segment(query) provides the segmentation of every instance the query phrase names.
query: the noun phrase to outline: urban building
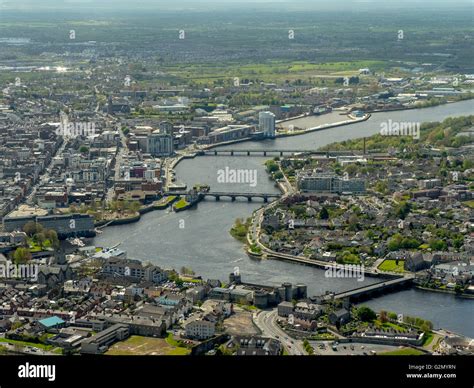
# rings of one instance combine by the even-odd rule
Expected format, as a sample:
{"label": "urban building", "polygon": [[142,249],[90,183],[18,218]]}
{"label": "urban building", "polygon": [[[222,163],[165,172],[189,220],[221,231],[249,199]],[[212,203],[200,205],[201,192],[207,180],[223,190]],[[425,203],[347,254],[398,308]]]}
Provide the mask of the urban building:
{"label": "urban building", "polygon": [[275,115],[271,112],[266,111],[264,112],[260,112],[259,115],[259,132],[263,132],[263,136],[266,138],[275,138]]}
{"label": "urban building", "polygon": [[185,329],[186,335],[189,338],[201,340],[209,339],[215,335],[215,323],[207,320],[198,319],[190,322],[185,325]]}
{"label": "urban building", "polygon": [[172,134],[159,130],[157,130],[147,137],[147,147],[148,151],[152,156],[159,157],[169,156],[173,154],[174,150],[173,143],[173,138]]}
{"label": "urban building", "polygon": [[309,173],[305,172],[298,175],[297,184],[298,189],[302,192],[315,192],[341,194],[364,194],[366,191],[366,183],[364,179],[350,178],[344,179],[332,173]]}
{"label": "urban building", "polygon": [[126,339],[130,334],[128,325],[122,324],[114,324],[108,328],[89,338],[83,341],[81,345],[81,353],[92,354],[100,354],[105,352],[113,343]]}

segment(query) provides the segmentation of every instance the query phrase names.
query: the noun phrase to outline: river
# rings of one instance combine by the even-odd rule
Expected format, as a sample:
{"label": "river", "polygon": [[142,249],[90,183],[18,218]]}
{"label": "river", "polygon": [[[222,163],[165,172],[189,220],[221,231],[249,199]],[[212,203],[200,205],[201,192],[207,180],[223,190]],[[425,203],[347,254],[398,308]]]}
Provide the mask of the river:
{"label": "river", "polygon": [[370,300],[362,304],[370,307],[376,311],[384,310],[429,320],[432,322],[435,329],[444,328],[474,338],[474,300],[470,299],[457,298],[452,295],[415,289],[410,289],[393,294],[389,294],[382,297]]}
{"label": "river", "polygon": [[[233,202],[224,198],[219,202],[209,199],[200,203],[196,209],[178,213],[169,213],[165,211],[157,211],[144,215],[140,222],[128,225],[108,227],[103,233],[94,239],[97,246],[111,246],[121,242],[121,248],[127,251],[130,257],[152,262],[165,268],[179,269],[183,266],[189,267],[205,278],[216,278],[226,281],[234,267],[239,267],[243,281],[271,285],[278,285],[285,281],[308,284],[308,295],[316,295],[329,291],[337,292],[375,282],[374,278],[365,278],[364,282],[359,282],[355,279],[329,279],[324,276],[324,271],[316,268],[272,260],[260,261],[248,258],[241,244],[230,236],[229,231],[236,218],[249,217],[255,209],[264,204],[259,199],[249,203],[244,199]],[[315,149],[333,142],[373,135],[380,130],[380,124],[388,119],[413,122],[440,121],[447,117],[474,114],[474,101],[463,101],[457,103],[415,110],[376,113],[367,121],[306,134],[298,136],[258,142],[246,142],[221,147],[237,149]],[[279,192],[267,176],[263,163],[270,157],[224,156],[205,156],[183,161],[176,167],[177,178],[190,186],[197,183],[209,184],[214,191],[257,192],[268,193]],[[401,307],[397,312],[404,313],[414,310],[418,316],[428,319],[434,312],[444,319],[441,323],[444,327],[465,334],[472,333],[472,320],[467,319],[466,303],[451,296],[450,310],[445,312],[442,306],[447,295],[433,294],[420,304],[420,298],[405,298],[403,292],[376,299],[381,306],[387,301],[398,300]],[[238,183],[221,183],[219,175],[226,169],[255,171],[257,180]],[[321,124],[321,116],[315,118],[316,124],[308,118],[303,119],[308,127]],[[417,295],[425,295],[417,291],[412,291]],[[465,317],[464,325],[460,321]]]}

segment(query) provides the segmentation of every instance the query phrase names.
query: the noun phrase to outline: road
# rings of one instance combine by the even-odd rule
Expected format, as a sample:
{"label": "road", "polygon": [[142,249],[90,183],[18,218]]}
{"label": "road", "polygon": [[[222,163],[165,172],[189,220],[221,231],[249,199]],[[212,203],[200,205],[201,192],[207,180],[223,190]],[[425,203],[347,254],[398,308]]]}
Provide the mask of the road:
{"label": "road", "polygon": [[[120,180],[120,168],[123,163],[124,158],[128,153],[127,138],[120,127],[117,126],[121,144],[120,148],[119,148],[115,158],[114,178],[114,182]],[[113,186],[109,188],[107,192],[106,199],[107,202],[111,202],[115,197],[114,184],[111,185]],[[102,115],[106,118],[115,123],[118,121],[112,116],[106,115]]]}
{"label": "road", "polygon": [[54,157],[61,156],[67,144],[68,143],[66,139],[63,139],[63,142],[54,155],[52,155],[51,161],[44,171],[44,172],[39,178],[36,184],[33,185],[28,195],[26,196],[25,201],[27,204],[31,205],[33,204],[37,188],[43,183],[49,181],[51,171],[53,167],[54,161]]}
{"label": "road", "polygon": [[290,355],[307,355],[302,345],[301,341],[292,339],[278,326],[277,321],[277,309],[266,311],[261,311],[254,315],[254,322],[257,326],[262,332],[265,337],[273,338],[279,340]]}

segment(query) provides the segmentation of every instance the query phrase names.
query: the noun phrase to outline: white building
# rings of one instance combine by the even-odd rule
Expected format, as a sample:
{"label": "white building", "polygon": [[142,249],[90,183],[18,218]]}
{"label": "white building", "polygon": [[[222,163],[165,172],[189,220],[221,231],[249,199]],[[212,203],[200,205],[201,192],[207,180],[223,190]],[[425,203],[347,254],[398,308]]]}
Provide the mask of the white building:
{"label": "white building", "polygon": [[264,133],[264,137],[269,138],[274,138],[275,136],[275,115],[270,112],[266,111],[264,112],[260,112],[259,115],[259,130]]}
{"label": "white building", "polygon": [[202,340],[210,338],[215,335],[215,323],[210,321],[202,320],[195,320],[185,325],[186,337],[193,338]]}

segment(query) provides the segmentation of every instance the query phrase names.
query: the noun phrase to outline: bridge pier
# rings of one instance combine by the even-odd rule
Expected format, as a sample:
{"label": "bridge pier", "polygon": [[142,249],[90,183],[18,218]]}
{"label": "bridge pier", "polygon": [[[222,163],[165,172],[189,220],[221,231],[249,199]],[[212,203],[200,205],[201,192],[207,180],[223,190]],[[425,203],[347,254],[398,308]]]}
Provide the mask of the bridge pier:
{"label": "bridge pier", "polygon": [[268,198],[269,197],[265,196],[262,198],[264,199],[264,203],[267,203],[268,202]]}
{"label": "bridge pier", "polygon": [[231,151],[230,155],[233,156],[234,155],[234,151]]}
{"label": "bridge pier", "polygon": [[247,156],[250,156],[250,151],[247,151]]}
{"label": "bridge pier", "polygon": [[248,202],[252,202],[252,197],[250,196],[247,197]]}
{"label": "bridge pier", "polygon": [[236,199],[236,197],[235,196],[231,196],[231,200],[233,203]]}
{"label": "bridge pier", "polygon": [[218,155],[218,151],[214,151],[214,155],[217,156]]}
{"label": "bridge pier", "polygon": [[265,151],[263,153],[265,157],[267,154],[267,152]]}
{"label": "bridge pier", "polygon": [[283,151],[280,151],[280,157],[283,157]]}
{"label": "bridge pier", "polygon": [[220,201],[220,196],[218,195],[216,195],[215,198],[216,201]]}

